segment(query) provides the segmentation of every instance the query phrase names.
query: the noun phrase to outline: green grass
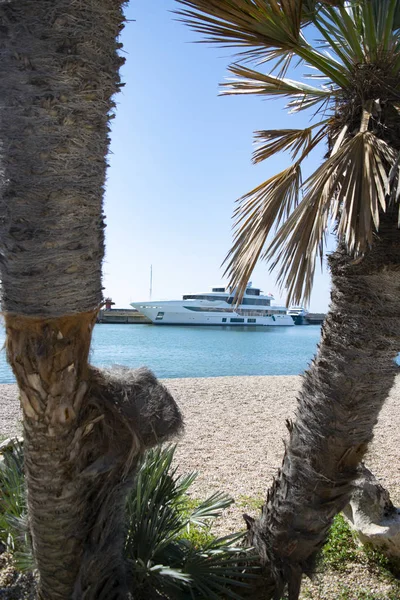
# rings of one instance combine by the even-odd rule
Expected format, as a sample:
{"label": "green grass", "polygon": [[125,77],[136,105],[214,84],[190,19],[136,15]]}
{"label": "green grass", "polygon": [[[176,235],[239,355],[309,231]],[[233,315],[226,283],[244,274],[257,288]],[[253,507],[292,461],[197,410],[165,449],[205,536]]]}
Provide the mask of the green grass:
{"label": "green grass", "polygon": [[[399,591],[395,590],[392,592],[382,594],[378,594],[372,593],[368,590],[367,590],[361,588],[357,590],[357,600],[399,600]],[[336,600],[354,600],[354,587],[343,586],[340,590]]]}
{"label": "green grass", "polygon": [[[400,576],[400,559],[389,558],[381,549],[368,545],[359,545],[350,527],[342,515],[338,514],[335,518],[327,542],[321,552],[320,557],[320,566],[330,568],[339,571],[346,571],[352,563],[358,563],[373,571],[381,576],[391,580],[397,580]],[[364,597],[366,592],[362,592],[364,596],[360,596],[360,600],[369,600],[369,597]]]}
{"label": "green grass", "polygon": [[363,548],[366,561],[368,567],[378,569],[381,573],[386,573],[388,577],[394,577],[400,581],[400,558],[389,558],[382,550],[371,545],[365,545]]}
{"label": "green grass", "polygon": [[[201,527],[193,524],[186,528],[186,530],[181,534],[182,539],[186,539],[192,544],[194,548],[199,549],[203,548],[216,539],[216,536],[211,533],[211,522],[209,525]],[[185,496],[181,509],[183,517],[187,519],[192,512],[201,504],[201,500],[187,495]]]}
{"label": "green grass", "polygon": [[348,568],[348,564],[352,562],[357,562],[359,551],[352,532],[349,526],[342,515],[337,515],[332,526],[328,539],[320,554],[320,565],[340,571],[344,571]]}
{"label": "green grass", "polygon": [[253,496],[244,495],[240,495],[236,500],[236,505],[242,509],[252,511],[260,511],[263,504],[265,500],[261,495]]}

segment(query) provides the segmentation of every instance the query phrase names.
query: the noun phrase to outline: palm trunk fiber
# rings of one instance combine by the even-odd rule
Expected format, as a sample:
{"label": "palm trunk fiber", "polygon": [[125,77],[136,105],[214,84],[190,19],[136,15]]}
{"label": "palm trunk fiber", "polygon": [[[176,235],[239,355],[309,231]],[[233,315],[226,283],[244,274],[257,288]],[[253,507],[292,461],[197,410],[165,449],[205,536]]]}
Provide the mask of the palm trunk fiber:
{"label": "palm trunk fiber", "polygon": [[302,573],[312,574],[316,554],[323,546],[334,517],[348,502],[352,483],[357,474],[357,468],[367,449],[380,411],[394,382],[398,369],[395,359],[400,349],[400,240],[396,214],[383,216],[379,234],[372,248],[361,262],[354,264],[341,247],[329,259],[332,275],[331,306],[322,329],[322,338],[315,358],[304,376],[294,423],[288,423],[290,435],[281,469],[270,490],[260,518],[254,522],[247,517],[249,542],[258,550],[265,569],[265,578],[257,592],[259,598],[281,598],[287,585],[290,600],[297,600],[300,590]]}
{"label": "palm trunk fiber", "polygon": [[79,457],[82,451],[83,432],[77,424],[77,416],[88,387],[88,375],[87,358],[90,341],[90,329],[96,316],[90,313],[47,322],[44,326],[41,320],[24,319],[6,316],[8,356],[18,381],[24,416],[24,451],[28,504],[29,524],[35,561],[40,575],[39,597],[45,599],[72,599],[82,557],[84,541],[87,534],[87,514],[89,506],[82,489],[86,484],[81,478],[82,463]]}
{"label": "palm trunk fiber", "polygon": [[138,457],[144,448],[168,437],[181,425],[180,413],[170,396],[148,371],[108,376],[88,366],[88,354],[96,313],[102,301],[101,269],[104,249],[103,197],[109,139],[109,123],[115,104],[112,97],[120,87],[119,67],[123,64],[118,37],[123,25],[122,0],[0,0],[0,276],[2,283],[2,309],[5,313],[8,357],[20,389],[23,412],[25,466],[28,495],[28,515],[35,560],[40,574],[39,593],[40,600],[118,600],[130,597],[123,556],[124,498]]}
{"label": "palm trunk fiber", "polygon": [[35,561],[40,575],[39,600],[125,600],[133,597],[128,568],[123,555],[125,525],[124,504],[139,456],[145,449],[165,440],[178,431],[182,423],[181,414],[170,395],[148,370],[101,372],[88,366],[87,360],[90,338],[96,312],[48,320],[6,316],[7,338],[7,353],[18,381],[24,417],[24,448],[29,524]]}

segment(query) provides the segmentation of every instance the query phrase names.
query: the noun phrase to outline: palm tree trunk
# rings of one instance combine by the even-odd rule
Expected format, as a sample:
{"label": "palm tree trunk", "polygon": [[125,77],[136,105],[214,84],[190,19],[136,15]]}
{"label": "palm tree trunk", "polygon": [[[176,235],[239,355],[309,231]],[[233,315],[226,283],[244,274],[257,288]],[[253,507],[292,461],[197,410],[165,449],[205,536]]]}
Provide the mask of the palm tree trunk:
{"label": "palm tree trunk", "polygon": [[168,436],[181,425],[180,413],[170,396],[147,371],[119,376],[102,374],[88,366],[88,355],[95,316],[102,300],[101,267],[104,251],[104,229],[102,205],[108,147],[109,118],[114,106],[112,98],[120,86],[119,69],[124,60],[118,55],[118,37],[123,25],[122,0],[10,0],[0,3],[0,139],[1,143],[0,264],[7,339],[7,353],[20,389],[24,428],[29,522],[34,554],[40,575],[39,598],[49,600],[128,598],[126,576],[122,556],[124,496],[141,450]]}
{"label": "palm tree trunk", "polygon": [[248,518],[249,542],[256,546],[265,569],[265,577],[258,592],[260,598],[280,598],[288,584],[290,600],[298,600],[302,573],[311,573],[316,554],[324,544],[334,516],[347,504],[351,490],[351,485],[357,474],[357,467],[364,455],[373,436],[373,429],[398,371],[395,359],[400,348],[400,241],[396,214],[383,217],[378,238],[366,257],[355,265],[341,247],[329,259],[332,275],[331,307],[322,329],[322,336],[317,355],[304,375],[295,422],[288,424],[290,435],[281,469],[270,490],[260,518],[255,522]]}

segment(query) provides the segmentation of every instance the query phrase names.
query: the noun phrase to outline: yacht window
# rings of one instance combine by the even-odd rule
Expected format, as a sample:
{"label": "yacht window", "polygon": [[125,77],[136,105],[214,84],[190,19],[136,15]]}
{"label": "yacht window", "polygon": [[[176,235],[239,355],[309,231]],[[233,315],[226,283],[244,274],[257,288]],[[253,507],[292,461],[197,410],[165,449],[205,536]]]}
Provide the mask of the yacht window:
{"label": "yacht window", "polygon": [[156,320],[162,320],[164,316],[164,312],[161,311],[157,313]]}
{"label": "yacht window", "polygon": [[228,308],[221,308],[217,307],[213,308],[214,307],[207,307],[201,306],[203,307],[189,306],[184,306],[185,309],[196,312],[214,312],[212,313],[218,312],[222,312],[233,313],[232,309]]}
{"label": "yacht window", "polygon": [[221,296],[201,295],[184,295],[182,300],[199,300],[216,301],[220,301],[227,300],[228,296]]}
{"label": "yacht window", "polygon": [[244,323],[244,318],[230,318],[230,322],[235,323]]}
{"label": "yacht window", "polygon": [[256,319],[252,318],[250,318],[246,320],[248,321],[246,322],[251,323],[256,323]]}
{"label": "yacht window", "polygon": [[[243,298],[241,302],[241,305],[253,305],[270,306],[270,299],[252,298]],[[233,297],[231,297],[226,301],[231,305],[233,301]]]}
{"label": "yacht window", "polygon": [[[270,299],[252,298],[243,298],[240,303],[240,305],[253,305],[270,306]],[[234,300],[234,297],[230,297],[225,300],[229,303],[227,304],[232,304]]]}
{"label": "yacht window", "polygon": [[227,319],[228,318],[222,318],[222,322],[225,323],[226,323]]}

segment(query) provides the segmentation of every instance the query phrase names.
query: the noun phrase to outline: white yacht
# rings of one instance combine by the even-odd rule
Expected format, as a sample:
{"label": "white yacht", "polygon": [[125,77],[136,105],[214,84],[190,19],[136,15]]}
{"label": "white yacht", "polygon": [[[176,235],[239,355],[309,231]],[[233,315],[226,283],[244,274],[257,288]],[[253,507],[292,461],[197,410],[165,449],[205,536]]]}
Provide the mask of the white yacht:
{"label": "white yacht", "polygon": [[288,315],[286,307],[271,305],[272,294],[262,295],[260,288],[255,288],[249,283],[240,305],[234,307],[234,291],[223,287],[212,288],[212,292],[202,294],[184,295],[182,300],[134,302],[130,305],[147,317],[156,325],[167,325],[250,326],[294,326],[293,318]]}

